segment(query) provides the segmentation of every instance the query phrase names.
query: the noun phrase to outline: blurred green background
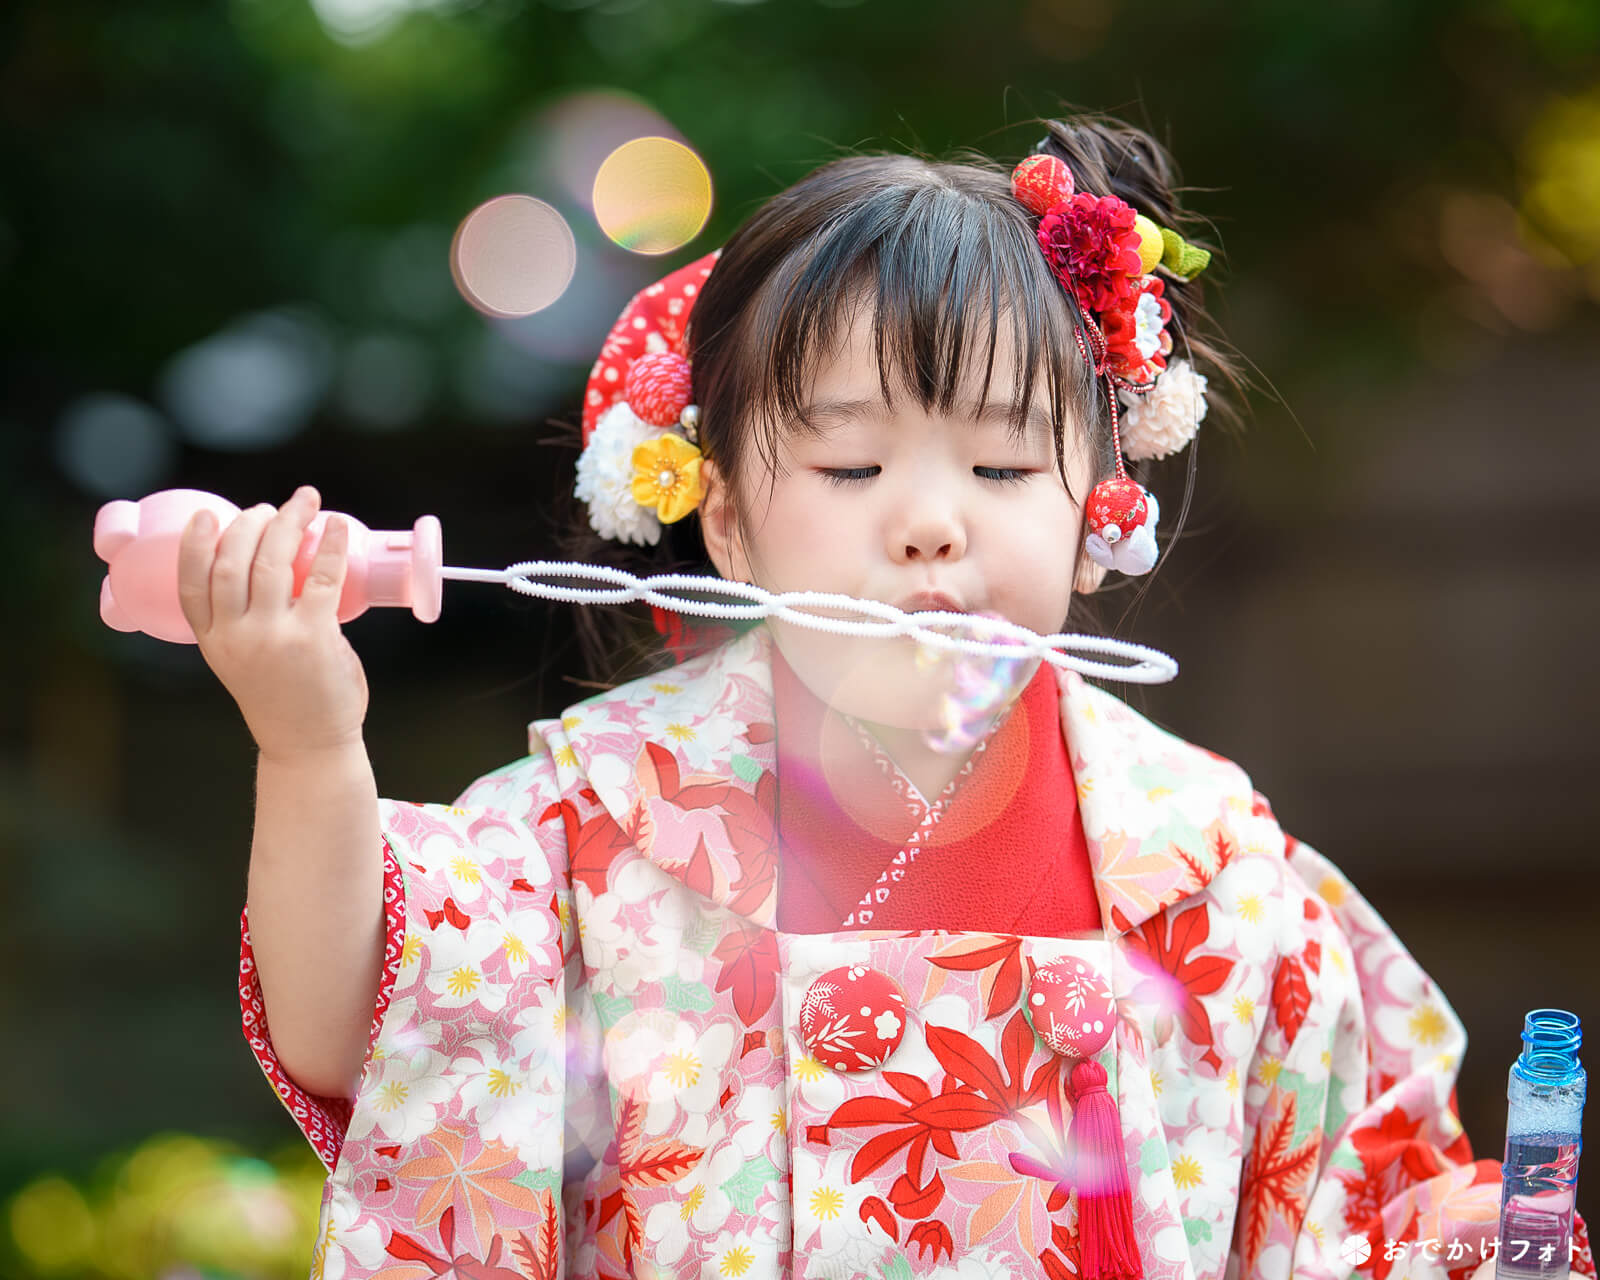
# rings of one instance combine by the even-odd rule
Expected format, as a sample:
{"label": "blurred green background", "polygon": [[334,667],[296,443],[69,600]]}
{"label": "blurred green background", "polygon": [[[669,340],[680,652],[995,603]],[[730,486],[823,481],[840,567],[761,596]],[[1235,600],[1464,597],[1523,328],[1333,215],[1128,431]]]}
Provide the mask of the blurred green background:
{"label": "blurred green background", "polygon": [[[1145,601],[1107,613],[1119,633],[1172,651],[1184,676],[1131,699],[1166,725],[1246,764],[1287,827],[1343,865],[1429,971],[1469,1028],[1460,1107],[1478,1154],[1500,1153],[1506,1077],[1524,1010],[1546,1004],[1597,1017],[1595,639],[1599,627],[1600,418],[1594,407],[1600,276],[1600,9],[1590,0],[1216,0],[1159,6],[1104,0],[20,0],[0,13],[1,522],[14,676],[5,685],[0,921],[0,1275],[303,1275],[317,1178],[238,1034],[234,973],[251,822],[252,748],[234,707],[192,650],[104,628],[89,529],[100,502],[180,485],[276,504],[303,480],[375,529],[440,515],[450,563],[492,567],[554,553],[548,503],[571,482],[572,453],[539,445],[572,416],[601,336],[634,289],[716,244],[760,201],[843,148],[976,148],[1019,159],[1062,101],[1119,114],[1169,141],[1224,254],[1211,297],[1226,334],[1257,367],[1247,435],[1202,432],[1190,531]],[[523,750],[523,724],[582,696],[568,612],[487,587],[453,585],[436,626],[387,609],[350,625],[373,686],[369,738],[383,794],[439,801]],[[577,275],[558,304],[524,321],[491,321],[461,301],[448,261],[454,228],[482,200],[513,191],[549,200],[577,234]],[[710,166],[717,202],[704,234],[667,259],[628,254],[598,233],[583,196],[598,159],[629,136],[667,132],[686,140]]]}

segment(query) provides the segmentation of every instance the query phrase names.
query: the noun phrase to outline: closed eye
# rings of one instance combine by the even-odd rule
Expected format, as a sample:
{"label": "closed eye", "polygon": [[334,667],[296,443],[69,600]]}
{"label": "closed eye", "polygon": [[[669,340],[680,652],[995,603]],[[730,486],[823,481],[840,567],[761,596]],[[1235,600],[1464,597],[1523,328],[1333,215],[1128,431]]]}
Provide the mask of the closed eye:
{"label": "closed eye", "polygon": [[881,472],[882,468],[876,465],[851,468],[829,468],[821,469],[820,473],[831,485],[843,485],[872,478]]}
{"label": "closed eye", "polygon": [[[872,465],[852,468],[822,468],[819,473],[832,485],[842,485],[871,479],[882,472],[881,466]],[[979,478],[1002,484],[1016,484],[1024,481],[1033,474],[1033,470],[1018,468],[999,468],[979,466],[972,469]]]}
{"label": "closed eye", "polygon": [[1015,484],[1026,480],[1033,472],[1027,469],[1005,468],[996,468],[979,466],[973,468],[975,474],[984,479],[1004,484]]}

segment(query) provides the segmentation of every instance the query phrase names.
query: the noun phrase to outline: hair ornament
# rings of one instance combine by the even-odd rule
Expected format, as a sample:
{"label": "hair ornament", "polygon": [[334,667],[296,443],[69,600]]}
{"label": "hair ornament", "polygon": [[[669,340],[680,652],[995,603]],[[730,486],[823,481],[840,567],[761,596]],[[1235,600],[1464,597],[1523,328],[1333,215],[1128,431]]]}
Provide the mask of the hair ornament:
{"label": "hair ornament", "polygon": [[1207,377],[1196,371],[1188,361],[1180,359],[1170,362],[1149,392],[1135,393],[1118,389],[1124,411],[1121,434],[1123,451],[1128,459],[1134,461],[1161,459],[1181,451],[1194,438],[1207,410],[1206,393]]}
{"label": "hair ornament", "polygon": [[1167,364],[1174,346],[1168,328],[1173,312],[1157,270],[1185,282],[1205,269],[1211,256],[1117,197],[1080,191],[1068,164],[1046,152],[1026,157],[1012,172],[1012,193],[1039,221],[1036,237],[1050,269],[1077,305],[1082,321],[1075,340],[1093,376],[1105,382],[1115,456],[1115,476],[1096,485],[1085,507],[1085,549],[1094,562],[1135,577],[1153,569],[1159,554],[1154,537],[1160,510],[1155,498],[1127,474],[1123,456],[1135,460],[1162,458],[1181,449],[1193,438],[1206,411],[1206,380],[1183,359]]}
{"label": "hair ornament", "polygon": [[1175,232],[1167,228],[1158,228],[1163,241],[1163,252],[1160,262],[1161,268],[1180,280],[1187,281],[1204,271],[1210,261],[1210,251],[1191,245]]}
{"label": "hair ornament", "polygon": [[1106,341],[1108,365],[1117,376],[1135,384],[1153,383],[1166,366],[1166,356],[1172,351],[1172,341],[1166,327],[1172,316],[1170,303],[1164,298],[1165,282],[1152,276],[1140,276],[1130,295],[1122,304],[1102,313],[1101,328]]}
{"label": "hair ornament", "polygon": [[608,334],[586,384],[583,418],[583,449],[577,464],[576,495],[587,505],[591,527],[604,538],[641,545],[658,543],[662,525],[680,521],[697,507],[703,495],[698,444],[699,409],[692,402],[692,368],[682,348],[692,305],[718,256],[715,251],[679,269],[634,295]]}
{"label": "hair ornament", "polygon": [[1026,158],[1015,167],[1012,177],[1013,192],[1018,200],[1035,216],[1043,216],[1054,206],[1068,199],[1074,194],[1075,184],[1070,168],[1057,157],[1046,154],[1034,154]]}
{"label": "hair ornament", "polygon": [[700,449],[682,436],[664,431],[652,439],[637,445],[632,452],[633,475],[630,490],[634,501],[643,508],[653,508],[660,523],[673,523],[685,517],[697,507],[703,494],[700,476],[702,457]]}
{"label": "hair ornament", "polygon": [[676,426],[692,397],[690,368],[688,359],[676,351],[658,351],[644,355],[633,362],[625,377],[623,398],[636,415],[646,422],[659,427]]}
{"label": "hair ornament", "polygon": [[1155,270],[1161,262],[1165,252],[1165,241],[1162,234],[1162,229],[1152,220],[1142,214],[1135,214],[1134,225],[1140,236],[1140,266],[1141,274],[1147,275]]}

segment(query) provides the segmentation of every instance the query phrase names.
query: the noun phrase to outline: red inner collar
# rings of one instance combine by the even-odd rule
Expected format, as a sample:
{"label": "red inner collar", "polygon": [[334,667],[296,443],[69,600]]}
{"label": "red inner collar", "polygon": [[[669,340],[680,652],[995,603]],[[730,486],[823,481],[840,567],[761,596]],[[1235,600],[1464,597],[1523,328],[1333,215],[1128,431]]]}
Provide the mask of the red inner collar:
{"label": "red inner collar", "polygon": [[1098,930],[1101,925],[1069,755],[1062,733],[1059,688],[1053,667],[1043,663],[1010,709],[977,748],[957,778],[934,800],[922,798],[871,734],[812,694],[773,646],[772,661],[777,760],[779,856],[777,927],[789,933],[821,933],[854,928],[905,930],[942,929],[1055,936]]}

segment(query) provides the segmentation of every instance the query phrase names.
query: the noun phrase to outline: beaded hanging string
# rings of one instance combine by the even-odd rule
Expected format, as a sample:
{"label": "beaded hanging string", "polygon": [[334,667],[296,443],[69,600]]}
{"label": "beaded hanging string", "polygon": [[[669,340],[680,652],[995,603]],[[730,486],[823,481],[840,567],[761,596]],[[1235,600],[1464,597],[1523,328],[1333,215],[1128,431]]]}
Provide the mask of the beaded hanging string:
{"label": "beaded hanging string", "polygon": [[[1149,393],[1155,382],[1135,383],[1117,376],[1110,370],[1107,357],[1107,345],[1102,331],[1091,317],[1081,316],[1081,323],[1074,328],[1074,337],[1079,351],[1094,377],[1103,379],[1106,387],[1115,459],[1115,480],[1129,480],[1124,463],[1117,391],[1119,387],[1140,394]],[[1085,343],[1084,330],[1089,332],[1091,343]]]}

